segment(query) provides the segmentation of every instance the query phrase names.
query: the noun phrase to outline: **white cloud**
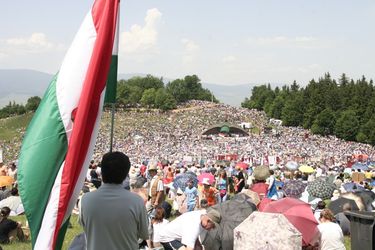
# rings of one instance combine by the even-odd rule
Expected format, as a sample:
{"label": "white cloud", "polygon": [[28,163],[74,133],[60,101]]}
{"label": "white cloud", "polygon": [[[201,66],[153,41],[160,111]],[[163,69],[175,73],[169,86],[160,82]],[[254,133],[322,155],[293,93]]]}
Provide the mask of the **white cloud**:
{"label": "white cloud", "polygon": [[226,64],[232,63],[236,61],[237,59],[235,56],[231,55],[227,56],[226,56],[221,59],[222,62]]}
{"label": "white cloud", "polygon": [[158,25],[162,17],[162,13],[158,9],[154,8],[148,10],[145,19],[144,27],[135,23],[130,29],[130,31],[126,31],[120,34],[120,53],[134,54],[148,52],[154,49],[156,45],[158,38]]}
{"label": "white cloud", "polygon": [[193,41],[185,38],[181,40],[181,41],[185,47],[185,51],[188,53],[193,53],[199,50],[200,48],[200,46]]}
{"label": "white cloud", "polygon": [[9,56],[16,54],[34,54],[47,52],[58,49],[62,49],[63,45],[59,44],[55,44],[48,40],[47,36],[43,33],[34,32],[36,33],[32,33],[30,37],[24,37],[12,38],[4,39],[0,40],[0,52]]}
{"label": "white cloud", "polygon": [[200,50],[200,46],[198,44],[191,40],[186,38],[183,38],[181,41],[184,47],[183,58],[182,56],[183,63],[188,64],[193,62],[195,58],[198,54]]}
{"label": "white cloud", "polygon": [[325,45],[324,43],[316,38],[308,36],[287,37],[285,36],[276,36],[272,37],[251,37],[246,40],[246,42],[250,45],[257,46],[261,46],[284,47],[291,47],[308,49],[317,48],[321,48],[326,47],[330,44],[327,40]]}

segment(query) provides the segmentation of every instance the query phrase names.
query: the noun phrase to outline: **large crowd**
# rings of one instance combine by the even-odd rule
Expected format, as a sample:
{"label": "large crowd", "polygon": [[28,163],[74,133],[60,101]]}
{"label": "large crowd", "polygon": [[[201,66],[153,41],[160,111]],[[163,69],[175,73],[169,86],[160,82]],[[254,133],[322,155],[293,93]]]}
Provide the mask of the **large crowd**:
{"label": "large crowd", "polygon": [[[190,247],[195,241],[190,233],[181,230],[181,234],[188,234],[190,240],[185,242],[171,232],[179,228],[178,221],[170,225],[166,219],[171,214],[188,224],[190,213],[198,218],[207,231],[220,226],[221,218],[225,218],[226,228],[234,229],[239,223],[231,222],[220,206],[226,202],[233,202],[243,193],[250,197],[251,203],[246,211],[267,211],[269,203],[278,201],[285,202],[285,197],[293,198],[293,205],[300,205],[296,200],[308,205],[308,211],[300,216],[307,216],[311,223],[309,238],[305,232],[307,225],[302,228],[294,225],[302,234],[302,246],[307,249],[336,247],[343,250],[343,235],[350,235],[350,228],[343,212],[353,210],[372,211],[375,197],[365,192],[374,193],[375,175],[374,170],[375,150],[373,146],[341,140],[332,136],[326,137],[311,134],[303,128],[287,127],[271,123],[263,112],[200,101],[191,101],[170,112],[162,112],[151,110],[117,110],[115,118],[113,151],[123,152],[129,157],[131,164],[127,178],[120,185],[142,196],[148,215],[149,225],[154,225],[149,231],[149,240],[144,243],[145,248],[157,247],[174,250],[173,245]],[[107,110],[104,114],[92,161],[86,176],[86,183],[82,194],[101,187],[103,178],[100,163],[104,154],[109,151],[111,113]],[[15,163],[1,168],[1,175],[13,174],[14,178],[21,138],[16,138],[10,142],[1,142],[4,160]],[[247,123],[251,124],[250,128],[244,128],[250,135],[244,137],[229,133],[204,136],[203,132],[211,126],[224,123],[236,125]],[[344,197],[354,202],[344,204],[339,211],[327,209],[330,203]],[[0,200],[15,196],[9,190],[1,196]],[[212,242],[206,243],[205,249],[215,249]],[[236,247],[236,242],[232,234],[231,247]],[[313,231],[319,235],[319,239],[310,237]],[[245,213],[240,220],[244,221],[250,213]],[[19,214],[19,211],[10,209],[9,213]],[[210,208],[220,211],[219,215]],[[74,211],[79,212],[79,206]]]}

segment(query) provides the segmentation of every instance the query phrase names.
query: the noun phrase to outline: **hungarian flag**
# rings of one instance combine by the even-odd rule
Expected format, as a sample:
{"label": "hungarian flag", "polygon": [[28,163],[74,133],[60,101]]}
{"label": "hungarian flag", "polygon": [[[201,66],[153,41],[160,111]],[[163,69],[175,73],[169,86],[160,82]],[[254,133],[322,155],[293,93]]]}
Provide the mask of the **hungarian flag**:
{"label": "hungarian flag", "polygon": [[86,16],[65,57],[59,72],[52,80],[27,130],[21,149],[18,177],[20,194],[25,209],[31,232],[33,249],[60,249],[65,235],[70,215],[82,187],[93,151],[98,132],[103,104],[107,78],[110,66],[118,16],[119,0],[96,0],[92,8]]}
{"label": "hungarian flag", "polygon": [[[105,99],[105,103],[115,103],[116,101],[117,80],[118,66],[118,51],[119,31],[119,20],[117,20],[117,25],[115,37],[115,41],[113,46],[111,62],[110,66],[110,70],[108,76],[106,87]],[[118,16],[119,18],[119,13]]]}

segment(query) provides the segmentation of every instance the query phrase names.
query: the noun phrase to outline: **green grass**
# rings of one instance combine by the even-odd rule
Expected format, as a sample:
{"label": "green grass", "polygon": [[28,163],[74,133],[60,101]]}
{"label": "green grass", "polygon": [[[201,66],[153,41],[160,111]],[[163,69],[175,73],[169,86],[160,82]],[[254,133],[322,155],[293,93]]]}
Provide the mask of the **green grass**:
{"label": "green grass", "polygon": [[[78,216],[76,215],[72,215],[70,221],[73,227],[69,227],[65,236],[65,237],[62,249],[68,249],[72,241],[76,235],[80,234],[83,230],[81,226],[79,225],[78,220]],[[31,241],[30,239],[25,242],[20,242],[17,240],[7,245],[1,245],[1,247],[5,250],[30,250],[31,248]],[[13,220],[21,222],[24,226],[26,222],[26,218],[23,214],[22,216],[12,217]]]}
{"label": "green grass", "polygon": [[344,243],[347,250],[351,250],[351,241],[350,237],[346,236],[344,238]]}
{"label": "green grass", "polygon": [[19,137],[19,132],[24,131],[31,120],[34,113],[26,113],[28,114],[8,118],[0,120],[0,140],[9,141],[13,140],[15,138]]}

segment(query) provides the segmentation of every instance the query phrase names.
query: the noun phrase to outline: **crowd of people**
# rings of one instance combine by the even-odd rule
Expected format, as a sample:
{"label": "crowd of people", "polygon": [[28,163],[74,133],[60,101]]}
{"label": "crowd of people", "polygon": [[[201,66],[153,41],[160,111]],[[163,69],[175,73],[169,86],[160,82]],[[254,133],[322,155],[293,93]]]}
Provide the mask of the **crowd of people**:
{"label": "crowd of people", "polygon": [[[110,140],[110,113],[104,113],[94,154],[87,173],[85,185],[74,212],[80,215],[80,220],[83,227],[85,243],[89,249],[135,249],[139,248],[172,249],[199,249],[203,247],[199,239],[202,232],[219,227],[224,214],[220,214],[216,208],[241,193],[248,195],[259,211],[273,201],[290,197],[304,201],[311,206],[311,213],[316,223],[316,228],[320,233],[314,241],[304,243],[303,247],[307,249],[331,249],[332,245],[339,249],[344,249],[343,236],[350,235],[350,224],[344,212],[357,209],[369,211],[373,209],[373,200],[364,202],[356,191],[366,191],[374,193],[375,173],[372,168],[375,157],[375,148],[369,145],[343,141],[337,138],[314,135],[303,129],[273,125],[271,131],[266,130],[271,124],[263,112],[200,101],[190,101],[174,111],[165,113],[157,111],[135,110],[118,110],[116,114],[113,149],[114,153],[108,153]],[[12,163],[0,168],[0,175],[12,176],[16,184],[18,150],[20,137],[10,142],[1,142],[4,159],[11,159]],[[3,186],[0,192],[0,208],[5,208],[3,219],[10,215],[23,213],[20,198],[12,198],[6,202],[9,197],[19,197],[14,184],[12,189]],[[203,136],[205,129],[224,122],[236,125],[243,123],[252,123],[251,129],[243,128],[251,135],[243,137],[232,134],[218,134]],[[330,203],[342,197],[355,201],[357,208],[347,202],[342,210],[336,213],[329,209]],[[322,181],[327,184],[328,194],[320,196],[318,191],[311,189],[315,181]],[[296,182],[303,187],[292,191],[286,187]],[[366,165],[366,171],[353,169],[352,164]],[[303,171],[298,168],[304,164],[313,170]]]}

